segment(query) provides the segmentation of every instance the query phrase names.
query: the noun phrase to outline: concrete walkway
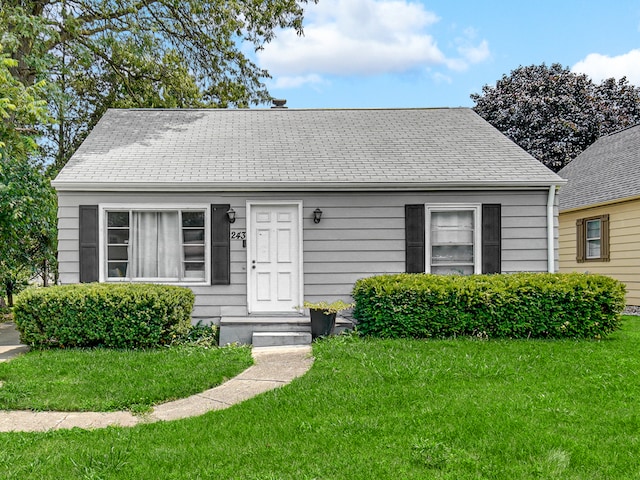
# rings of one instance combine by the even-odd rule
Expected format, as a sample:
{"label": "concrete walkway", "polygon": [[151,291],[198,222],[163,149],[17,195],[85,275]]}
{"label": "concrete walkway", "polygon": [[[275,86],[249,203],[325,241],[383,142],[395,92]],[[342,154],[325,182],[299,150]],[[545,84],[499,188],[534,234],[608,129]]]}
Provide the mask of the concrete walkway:
{"label": "concrete walkway", "polygon": [[12,322],[2,322],[0,325],[0,362],[8,360],[16,355],[27,351],[28,347],[20,343],[19,333]]}
{"label": "concrete walkway", "polygon": [[[220,410],[272,389],[285,385],[308,371],[313,362],[310,345],[295,347],[270,347],[254,348],[252,352],[255,364],[237,376],[219,386],[189,397],[156,406],[151,413],[143,415],[133,415],[128,412],[60,412],[0,411],[0,432],[20,431],[29,432],[68,429],[76,427],[87,429],[102,428],[109,426],[131,426],[159,421],[176,420],[200,415],[213,410]],[[19,344],[4,345],[10,336],[9,330],[14,330],[12,324],[0,324],[0,362],[25,351],[26,347]]]}

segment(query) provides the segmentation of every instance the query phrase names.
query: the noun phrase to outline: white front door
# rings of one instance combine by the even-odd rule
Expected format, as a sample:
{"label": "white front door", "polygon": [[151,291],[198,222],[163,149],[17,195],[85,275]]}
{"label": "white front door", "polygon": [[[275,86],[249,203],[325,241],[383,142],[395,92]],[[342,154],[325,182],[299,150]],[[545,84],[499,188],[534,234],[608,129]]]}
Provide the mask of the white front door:
{"label": "white front door", "polygon": [[247,206],[249,222],[248,227],[248,261],[247,265],[248,277],[248,309],[250,313],[267,313],[271,312],[286,313],[295,313],[294,307],[301,305],[302,253],[301,213],[302,207],[300,203],[286,204],[274,203],[266,204],[249,202]]}

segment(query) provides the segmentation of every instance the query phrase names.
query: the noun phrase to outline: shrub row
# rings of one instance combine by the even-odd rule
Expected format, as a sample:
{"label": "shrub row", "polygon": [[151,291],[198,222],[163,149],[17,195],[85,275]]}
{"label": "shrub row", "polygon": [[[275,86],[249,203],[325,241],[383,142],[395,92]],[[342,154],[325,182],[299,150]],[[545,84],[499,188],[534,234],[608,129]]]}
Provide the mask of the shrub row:
{"label": "shrub row", "polygon": [[175,336],[183,335],[189,330],[191,313],[194,302],[194,293],[186,288],[163,285],[141,284],[101,284],[96,283],[31,289],[24,292],[17,298],[14,309],[14,320],[24,343],[36,348],[96,347],[123,348],[140,348],[153,347],[170,343]]}
{"label": "shrub row", "polygon": [[625,286],[621,283],[607,276],[588,274],[518,274],[456,276],[445,276],[426,274],[409,274],[385,275],[357,280],[352,295],[356,302],[353,314],[358,322],[358,329],[363,334],[383,337],[444,338],[460,335],[494,338],[601,338],[619,328],[620,314],[625,306]]}

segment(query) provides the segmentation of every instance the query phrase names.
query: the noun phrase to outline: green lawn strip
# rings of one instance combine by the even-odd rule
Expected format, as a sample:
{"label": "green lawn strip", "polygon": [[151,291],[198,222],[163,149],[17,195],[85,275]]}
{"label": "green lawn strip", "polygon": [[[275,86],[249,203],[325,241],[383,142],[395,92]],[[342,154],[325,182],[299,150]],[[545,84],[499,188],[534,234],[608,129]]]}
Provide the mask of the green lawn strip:
{"label": "green lawn strip", "polygon": [[175,346],[177,347],[141,350],[82,349],[33,351],[6,363],[0,363],[0,409],[79,411],[106,411],[129,410],[140,412],[148,410],[152,405],[177,398],[183,398],[215,386],[236,375],[252,364],[250,349],[241,347],[203,348],[192,346]]}
{"label": "green lawn strip", "polygon": [[176,422],[162,422],[128,429],[114,428],[87,432],[78,430],[33,434],[0,434],[0,478],[207,479],[541,479],[640,479],[640,412],[636,406],[640,393],[640,354],[640,319],[626,316],[623,329],[604,341],[490,341],[461,339],[450,341],[370,340],[342,336],[314,344],[316,360],[310,372],[287,387],[271,391],[226,410]]}

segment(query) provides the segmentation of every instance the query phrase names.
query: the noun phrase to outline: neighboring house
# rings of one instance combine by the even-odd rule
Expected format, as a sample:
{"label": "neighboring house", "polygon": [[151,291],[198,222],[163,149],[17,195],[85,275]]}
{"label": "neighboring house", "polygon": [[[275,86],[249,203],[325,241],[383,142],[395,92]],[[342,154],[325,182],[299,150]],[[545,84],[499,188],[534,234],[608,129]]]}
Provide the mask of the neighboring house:
{"label": "neighboring house", "polygon": [[560,221],[560,271],[587,271],[611,276],[625,283],[627,287],[626,304],[640,307],[640,124],[600,138],[558,173],[569,181],[559,192]]}
{"label": "neighboring house", "polygon": [[303,301],[348,299],[355,281],[361,277],[394,272],[483,273],[556,270],[557,260],[557,224],[556,187],[565,182],[467,108],[411,109],[305,110],[275,108],[258,110],[109,110],[53,182],[59,196],[59,270],[61,283],[141,281],[188,285],[197,295],[192,318],[229,325],[241,321],[250,331],[267,316],[294,314]]}

